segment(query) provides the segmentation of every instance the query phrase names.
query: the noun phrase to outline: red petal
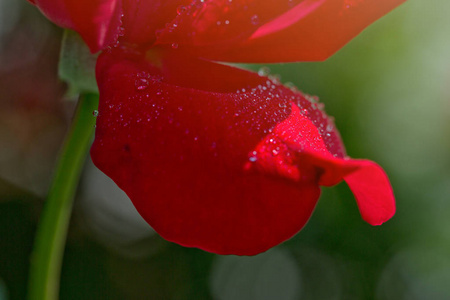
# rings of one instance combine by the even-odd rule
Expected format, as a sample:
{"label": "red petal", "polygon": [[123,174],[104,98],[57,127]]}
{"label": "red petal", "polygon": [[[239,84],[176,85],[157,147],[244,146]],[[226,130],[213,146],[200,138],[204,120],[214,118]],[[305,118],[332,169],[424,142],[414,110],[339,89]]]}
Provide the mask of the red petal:
{"label": "red petal", "polygon": [[344,177],[345,180],[354,194],[363,219],[372,225],[380,225],[391,218],[395,213],[395,201],[392,189],[387,176],[381,167],[370,161],[360,160],[362,161],[354,161],[351,163],[360,167],[354,172]]}
{"label": "red petal", "polygon": [[[330,151],[324,143],[323,134],[320,133],[316,126],[293,105],[290,117],[277,125],[273,131],[257,148],[258,155],[269,152],[273,149],[284,152],[282,163],[275,164],[273,159],[265,160],[264,156],[255,163],[257,167],[265,169],[275,169],[278,174],[296,179],[314,174],[313,169],[318,169],[318,181],[320,185],[329,186],[335,185],[344,179],[349,185],[355,196],[359,209],[364,220],[373,225],[379,225],[391,218],[395,212],[395,202],[393,192],[388,179],[382,168],[372,161],[364,160],[356,160],[345,158]],[[339,144],[339,140],[333,139],[332,143]],[[309,180],[315,180],[311,176]],[[272,141],[267,144],[267,140]]]}
{"label": "red petal", "polygon": [[[310,217],[320,193],[317,181],[299,180],[279,176],[269,170],[253,172],[246,167],[252,160],[252,150],[279,123],[290,115],[290,102],[295,101],[314,116],[317,109],[302,94],[274,84],[252,73],[220,65],[192,61],[176,68],[167,67],[162,70],[138,57],[113,51],[100,56],[97,71],[101,98],[95,140],[91,153],[94,163],[117,183],[129,196],[142,216],[165,238],[186,246],[201,248],[215,253],[249,255],[264,251],[289,238],[301,229]],[[216,86],[214,91],[207,84],[217,77],[232,78],[236,76],[242,79],[240,86],[248,83],[254,87],[244,92],[225,92],[226,86]],[[193,73],[189,82],[179,81],[176,76],[168,76],[183,67]],[[196,85],[198,89],[181,86],[185,84]],[[316,171],[312,170],[311,177],[315,177]]]}
{"label": "red petal", "polygon": [[333,54],[357,35],[366,27],[406,0],[304,0],[291,10],[260,27],[251,37],[232,47],[228,47],[225,52],[212,49],[208,53],[203,49],[203,57],[214,60],[236,62],[258,62],[262,63],[300,61],[311,61],[324,60]]}
{"label": "red petal", "polygon": [[219,52],[223,52],[229,47],[233,47],[249,38],[256,31],[266,23],[272,20],[293,8],[296,4],[302,2],[302,0],[291,0],[287,1],[271,0],[219,0],[215,1],[192,1],[191,5],[185,7],[179,11],[179,15],[175,18],[159,36],[158,44],[176,44],[183,48],[188,48],[197,56],[204,51],[214,53]]}
{"label": "red petal", "polygon": [[119,33],[121,9],[120,0],[33,0],[34,4],[52,21],[56,23],[57,25],[77,31],[79,33],[90,48],[92,52],[96,52],[113,43],[117,40]]}
{"label": "red petal", "polygon": [[[101,95],[95,141],[91,153],[94,163],[118,184],[129,196],[142,216],[165,238],[180,244],[222,254],[252,255],[266,250],[289,238],[301,229],[310,217],[319,196],[319,185],[333,185],[345,179],[355,194],[363,218],[371,224],[379,224],[392,216],[395,206],[389,181],[380,167],[371,161],[345,159],[345,152],[338,133],[316,99],[284,87],[249,72],[182,56],[180,51],[162,52],[157,48],[143,55],[116,49],[99,57],[97,75]],[[221,84],[219,78],[239,78]],[[235,91],[237,86],[245,86],[245,90]]]}

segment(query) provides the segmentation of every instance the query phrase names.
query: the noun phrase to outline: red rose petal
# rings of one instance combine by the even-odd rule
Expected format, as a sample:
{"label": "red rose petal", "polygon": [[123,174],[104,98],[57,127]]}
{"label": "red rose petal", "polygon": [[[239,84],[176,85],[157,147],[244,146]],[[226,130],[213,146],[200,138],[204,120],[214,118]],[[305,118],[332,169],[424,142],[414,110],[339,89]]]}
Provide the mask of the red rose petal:
{"label": "red rose petal", "polygon": [[57,24],[57,25],[77,31],[90,48],[92,52],[96,52],[116,42],[119,34],[121,9],[121,2],[118,0],[35,0],[34,3],[49,19]]}
{"label": "red rose petal", "polygon": [[[291,116],[276,126],[272,135],[268,136],[262,144],[267,146],[267,138],[278,146],[270,145],[270,149],[264,151],[269,153],[271,149],[277,149],[278,152],[284,151],[283,162],[276,164],[276,172],[280,175],[296,179],[314,174],[313,169],[318,170],[316,179],[320,185],[331,186],[345,180],[354,194],[363,219],[372,225],[379,225],[391,218],[395,212],[395,201],[392,189],[387,176],[380,166],[370,160],[358,160],[346,158],[329,151],[324,143],[323,136],[312,122],[306,116],[302,115],[297,107],[293,104]],[[275,170],[272,159],[267,161],[258,159],[259,168]]]}
{"label": "red rose petal", "polygon": [[159,34],[158,44],[177,45],[181,48],[188,48],[196,56],[201,55],[203,51],[216,53],[217,52],[224,52],[228,47],[232,47],[246,40],[256,31],[262,26],[291,9],[303,0],[291,0],[287,1],[271,0],[219,0],[215,1],[194,1],[189,5],[178,11],[179,15],[174,20],[168,24],[167,28]]}
{"label": "red rose petal", "polygon": [[406,0],[304,0],[295,7],[262,26],[249,38],[222,51],[217,51],[213,49],[207,53],[203,50],[203,57],[216,61],[269,63],[276,62],[305,61],[319,61],[328,58],[362,31],[366,27]]}
{"label": "red rose petal", "polygon": [[[101,94],[95,141],[91,153],[94,163],[118,184],[129,196],[142,216],[165,238],[185,246],[196,247],[209,251],[222,254],[252,255],[264,251],[289,238],[301,229],[309,218],[316,204],[320,191],[317,180],[309,180],[317,177],[316,169],[311,169],[308,178],[297,180],[279,175],[267,170],[253,170],[248,168],[255,147],[280,123],[287,119],[291,113],[290,103],[294,102],[319,122],[326,121],[324,114],[300,93],[270,82],[264,82],[245,91],[235,92],[221,92],[183,87],[172,82],[168,74],[177,70],[169,67],[163,71],[157,66],[149,64],[140,57],[114,52],[100,55],[98,66],[98,81]],[[260,77],[252,73],[220,65],[204,63],[199,64],[193,59],[190,71],[207,82],[209,77],[226,76],[231,78],[236,75],[243,80],[246,73],[248,82],[253,83]],[[339,153],[344,153],[336,132],[333,136]]]}

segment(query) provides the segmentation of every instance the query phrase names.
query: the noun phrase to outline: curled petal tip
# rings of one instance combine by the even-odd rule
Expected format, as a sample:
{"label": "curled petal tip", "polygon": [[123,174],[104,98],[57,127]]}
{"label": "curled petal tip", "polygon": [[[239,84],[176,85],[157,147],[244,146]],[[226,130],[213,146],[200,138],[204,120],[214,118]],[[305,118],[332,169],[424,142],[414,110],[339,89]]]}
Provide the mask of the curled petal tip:
{"label": "curled petal tip", "polygon": [[[284,121],[278,124],[274,130],[274,134],[267,137],[265,142],[258,147],[259,155],[262,159],[257,163],[260,168],[283,177],[296,181],[305,180],[316,182],[321,185],[330,186],[345,180],[355,196],[362,218],[371,225],[380,225],[391,218],[395,212],[395,200],[391,185],[387,176],[381,167],[372,161],[347,158],[340,153],[333,153],[328,149],[320,132],[312,121],[300,113],[300,109],[293,104],[291,115]],[[274,157],[269,154],[274,149],[282,154],[281,157]],[[338,138],[334,143],[339,144]]]}
{"label": "curled petal tip", "polygon": [[362,160],[356,160],[352,163],[359,165],[359,168],[354,172],[344,177],[345,180],[354,194],[363,219],[371,225],[380,225],[390,219],[395,214],[396,208],[394,194],[388,178],[386,174],[381,167],[372,161]]}

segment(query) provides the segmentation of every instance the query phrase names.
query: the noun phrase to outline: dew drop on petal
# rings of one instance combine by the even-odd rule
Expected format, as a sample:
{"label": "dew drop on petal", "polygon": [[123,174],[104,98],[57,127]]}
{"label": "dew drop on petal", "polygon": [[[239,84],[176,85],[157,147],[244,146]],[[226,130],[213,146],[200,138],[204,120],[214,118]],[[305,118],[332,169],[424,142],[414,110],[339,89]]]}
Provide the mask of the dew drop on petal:
{"label": "dew drop on petal", "polygon": [[270,68],[265,66],[263,67],[261,67],[258,71],[258,75],[261,76],[268,76],[270,73]]}
{"label": "dew drop on petal", "polygon": [[181,5],[179,6],[178,6],[177,10],[177,14],[180,15],[184,13],[185,11],[186,13],[187,8],[185,6]]}
{"label": "dew drop on petal", "polygon": [[171,46],[172,49],[177,49],[179,45],[177,44],[179,43],[172,43]]}
{"label": "dew drop on petal", "polygon": [[290,82],[286,82],[285,85],[285,86],[291,90],[292,91],[297,92],[298,90],[294,83]]}
{"label": "dew drop on petal", "polygon": [[149,85],[149,81],[145,78],[138,78],[135,82],[135,86],[137,90],[141,91],[146,89]]}
{"label": "dew drop on petal", "polygon": [[98,110],[94,110],[92,114],[93,114],[94,117],[98,117],[99,113]]}
{"label": "dew drop on petal", "polygon": [[251,18],[251,23],[254,25],[258,25],[259,23],[259,19],[258,15],[253,15]]}
{"label": "dew drop on petal", "polygon": [[257,153],[258,155],[257,151],[252,151],[249,156],[249,161],[252,162],[256,162],[257,160]]}

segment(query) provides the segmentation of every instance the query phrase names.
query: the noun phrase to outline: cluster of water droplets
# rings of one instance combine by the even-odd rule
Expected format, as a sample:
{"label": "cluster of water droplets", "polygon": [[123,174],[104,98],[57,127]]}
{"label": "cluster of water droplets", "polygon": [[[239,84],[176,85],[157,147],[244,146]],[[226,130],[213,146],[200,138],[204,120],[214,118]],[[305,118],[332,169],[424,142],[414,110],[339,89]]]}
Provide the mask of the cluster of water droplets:
{"label": "cluster of water droplets", "polygon": [[248,170],[254,168],[267,173],[285,177],[291,179],[298,180],[300,175],[299,166],[296,165],[295,160],[295,155],[292,149],[291,149],[283,142],[279,138],[272,134],[270,134],[252,151],[248,155],[248,162],[244,165],[244,169]]}
{"label": "cluster of water droplets", "polygon": [[[155,30],[155,35],[158,40],[163,37],[166,39],[165,43],[167,43],[167,37],[169,37],[179,29],[183,24],[182,19],[187,16],[191,16],[193,19],[205,7],[210,0],[197,0],[187,5],[179,5],[176,10],[177,15],[173,20],[165,24],[165,28]],[[179,47],[179,43],[174,40],[168,44],[170,44],[172,49],[176,49]],[[190,32],[189,35],[195,35],[195,32]],[[173,39],[172,37],[168,40]]]}
{"label": "cluster of water droplets", "polygon": [[149,73],[145,72],[141,72],[137,74],[137,79],[135,80],[135,84],[136,90],[141,91],[147,89],[150,83],[150,79],[151,77]]}
{"label": "cluster of water droplets", "polygon": [[[267,77],[267,81],[265,83],[253,88],[241,89],[235,92],[242,94],[240,96],[248,95],[252,98],[252,95],[257,97],[262,93],[267,94],[267,101],[279,101],[278,105],[282,114],[289,115],[291,112],[290,102],[298,106],[301,114],[307,117],[316,127],[325,144],[332,154],[340,157],[344,155],[342,146],[340,143],[340,139],[335,127],[334,118],[326,114],[325,109],[325,105],[318,100],[320,99],[316,96],[306,94],[298,90],[294,84],[290,82],[283,84],[287,89],[293,93],[288,94],[284,93],[283,96],[280,96],[280,87],[282,84],[279,76],[270,74],[270,69],[267,67],[263,67],[258,70],[258,76]],[[332,150],[340,149],[342,148],[341,152],[330,151]],[[273,112],[273,116],[277,116],[277,112]]]}

